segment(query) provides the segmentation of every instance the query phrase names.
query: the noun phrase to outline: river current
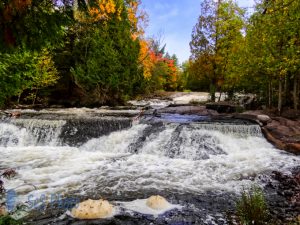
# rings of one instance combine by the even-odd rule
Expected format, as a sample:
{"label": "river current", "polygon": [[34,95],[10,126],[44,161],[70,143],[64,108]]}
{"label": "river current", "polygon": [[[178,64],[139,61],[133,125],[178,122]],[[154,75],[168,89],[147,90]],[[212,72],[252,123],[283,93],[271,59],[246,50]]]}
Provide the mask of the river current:
{"label": "river current", "polygon": [[[198,121],[194,122],[170,121],[159,120],[154,122],[143,122],[132,124],[126,118],[102,117],[92,122],[90,128],[96,130],[92,135],[84,135],[84,129],[80,129],[80,125],[70,125],[70,121],[65,119],[38,119],[32,118],[8,119],[0,121],[0,168],[15,168],[18,174],[16,178],[11,180],[5,180],[6,188],[11,189],[17,188],[18,201],[26,202],[29,195],[38,196],[43,194],[50,195],[54,193],[73,194],[81,196],[98,198],[102,197],[118,201],[127,201],[145,197],[149,194],[160,194],[170,198],[183,207],[202,208],[193,201],[189,201],[187,196],[204,196],[203,199],[207,198],[207,193],[213,193],[218,196],[228,193],[237,194],[243,189],[256,185],[264,186],[259,177],[274,171],[289,173],[290,169],[300,163],[300,158],[283,152],[274,147],[264,138],[258,125]],[[212,221],[210,212],[202,213],[201,222]],[[115,125],[108,129],[108,121],[114,122]],[[97,134],[97,129],[102,126],[106,128]],[[185,196],[179,200],[175,196]]]}

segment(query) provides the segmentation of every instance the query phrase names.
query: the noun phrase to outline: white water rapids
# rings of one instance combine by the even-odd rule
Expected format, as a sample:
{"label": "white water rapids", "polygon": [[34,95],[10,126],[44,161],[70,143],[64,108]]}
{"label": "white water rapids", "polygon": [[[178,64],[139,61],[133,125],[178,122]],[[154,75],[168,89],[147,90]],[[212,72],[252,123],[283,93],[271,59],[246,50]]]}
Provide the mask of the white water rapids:
{"label": "white water rapids", "polygon": [[[259,126],[251,125],[191,124],[192,125],[167,124],[160,130],[153,128],[150,134],[141,139],[145,130],[151,129],[151,125],[139,124],[125,130],[119,131],[91,140],[79,147],[65,146],[59,139],[59,135],[66,121],[26,120],[19,119],[12,123],[0,123],[0,168],[17,168],[18,176],[14,179],[4,181],[7,189],[18,187],[18,194],[26,198],[30,194],[39,195],[43,193],[49,194],[56,193],[69,193],[73,191],[78,191],[83,194],[95,190],[103,195],[108,194],[122,196],[123,193],[130,193],[153,190],[183,193],[202,193],[206,191],[239,191],[245,186],[253,185],[253,181],[249,178],[265,172],[274,170],[285,171],[300,163],[299,157],[287,154],[276,149],[262,137]],[[33,190],[32,186],[25,184],[34,184],[38,190]]]}

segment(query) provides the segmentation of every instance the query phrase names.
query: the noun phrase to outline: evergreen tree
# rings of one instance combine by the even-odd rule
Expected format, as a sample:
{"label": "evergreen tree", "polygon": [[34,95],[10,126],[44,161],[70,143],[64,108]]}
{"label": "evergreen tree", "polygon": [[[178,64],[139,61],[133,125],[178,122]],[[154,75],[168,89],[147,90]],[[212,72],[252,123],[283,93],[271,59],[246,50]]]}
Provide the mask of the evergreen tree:
{"label": "evergreen tree", "polygon": [[139,44],[139,39],[132,39],[131,30],[131,26],[126,9],[121,1],[117,1],[117,7],[123,10],[119,16],[116,12],[105,22],[101,21],[89,24],[79,35],[75,45],[74,55],[76,55],[76,63],[73,72],[76,83],[85,93],[88,104],[99,104],[121,102],[139,91],[139,85],[143,80],[143,72],[138,70]]}

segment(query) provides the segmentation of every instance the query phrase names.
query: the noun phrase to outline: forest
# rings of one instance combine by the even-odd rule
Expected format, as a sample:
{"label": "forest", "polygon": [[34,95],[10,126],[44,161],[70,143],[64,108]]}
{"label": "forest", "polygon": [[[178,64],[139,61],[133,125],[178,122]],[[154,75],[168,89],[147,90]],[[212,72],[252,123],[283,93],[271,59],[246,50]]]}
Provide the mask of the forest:
{"label": "forest", "polygon": [[228,99],[233,98],[236,93],[251,93],[256,95],[261,105],[281,111],[285,107],[299,109],[300,58],[300,2],[296,0],[260,0],[249,15],[232,0],[202,0],[198,21],[192,31],[190,46],[191,52],[190,59],[180,65],[176,56],[166,52],[164,43],[158,38],[150,38],[145,35],[145,28],[148,23],[147,13],[142,9],[140,0],[4,0],[0,4],[0,104],[2,108],[18,104],[39,105],[86,106],[91,107],[95,106],[124,104],[127,100],[159,90],[172,91],[210,91],[212,101],[216,101],[215,92],[227,93]]}

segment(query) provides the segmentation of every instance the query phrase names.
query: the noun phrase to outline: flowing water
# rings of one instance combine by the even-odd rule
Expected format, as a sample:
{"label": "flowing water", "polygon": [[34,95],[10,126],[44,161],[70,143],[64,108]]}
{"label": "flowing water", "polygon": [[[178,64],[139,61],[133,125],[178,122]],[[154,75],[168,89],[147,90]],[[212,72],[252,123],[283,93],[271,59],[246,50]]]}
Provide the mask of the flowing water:
{"label": "flowing water", "polygon": [[[212,220],[210,209],[205,207],[215,202],[218,207],[228,204],[227,196],[238,194],[241,190],[254,184],[263,185],[258,177],[273,171],[280,171],[288,173],[291,168],[300,163],[299,157],[288,154],[276,149],[265,140],[258,125],[207,122],[198,119],[195,123],[187,120],[167,121],[163,119],[131,125],[128,118],[103,117],[92,121],[72,123],[68,120],[25,119],[3,120],[0,124],[0,168],[16,168],[18,175],[15,179],[5,181],[7,189],[17,188],[19,200],[25,202],[29,195],[39,196],[43,194],[50,195],[54,193],[73,193],[78,196],[95,197],[103,197],[118,201],[127,201],[145,197],[149,194],[161,194],[182,205],[183,210],[193,211],[190,216],[198,217],[200,222],[210,224]],[[192,223],[178,223],[182,224],[194,224]],[[160,224],[157,220],[154,224]],[[141,222],[137,224],[149,224]]]}

